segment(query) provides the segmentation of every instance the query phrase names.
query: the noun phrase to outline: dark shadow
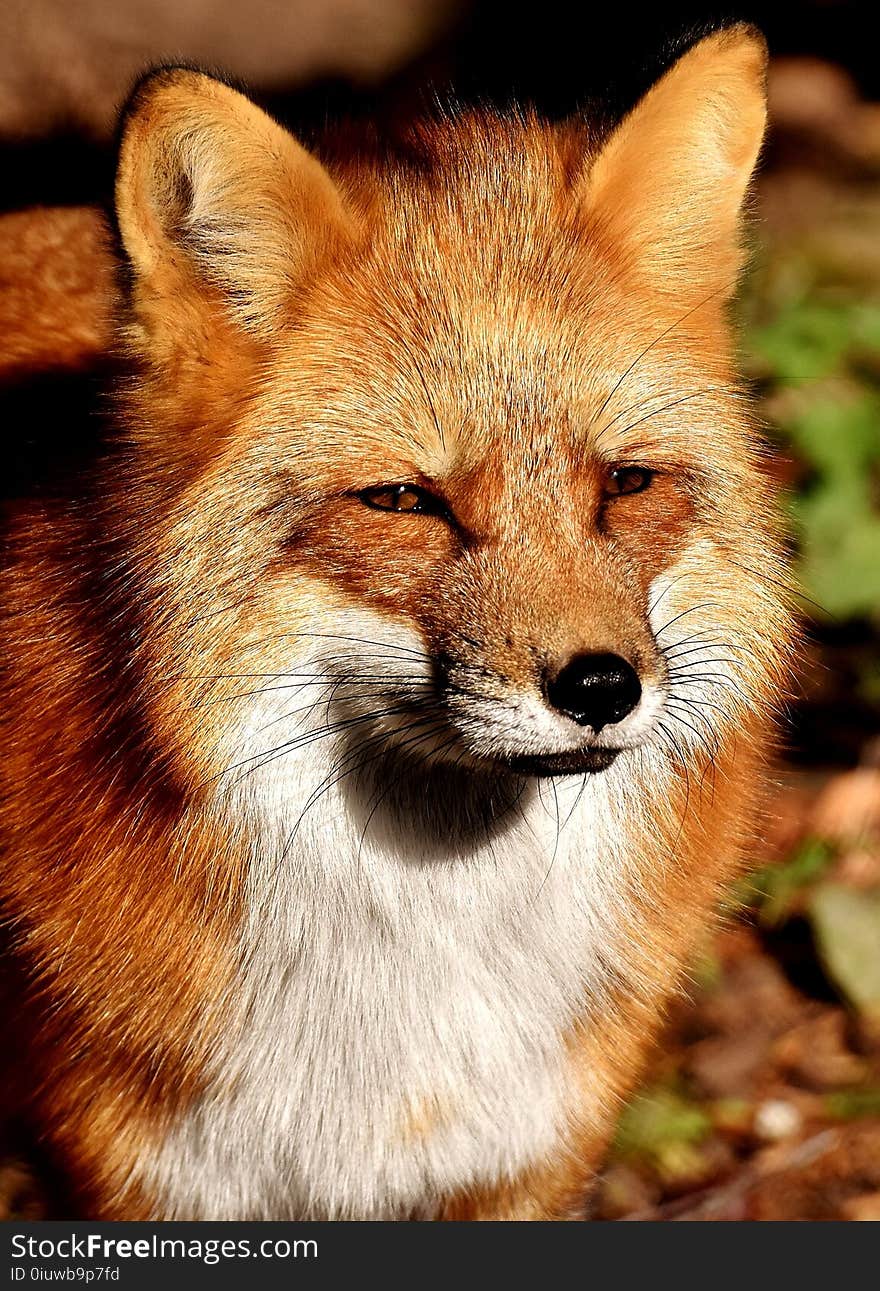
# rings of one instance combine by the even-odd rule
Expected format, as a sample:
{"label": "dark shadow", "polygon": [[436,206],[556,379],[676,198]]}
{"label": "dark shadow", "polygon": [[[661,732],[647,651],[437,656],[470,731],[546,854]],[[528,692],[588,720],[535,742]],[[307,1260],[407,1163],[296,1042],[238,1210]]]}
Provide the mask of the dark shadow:
{"label": "dark shadow", "polygon": [[69,206],[105,204],[111,200],[113,189],[114,159],[110,145],[71,130],[57,132],[46,138],[15,140],[0,140],[0,173],[4,176],[0,191],[0,213],[35,206]]}
{"label": "dark shadow", "polygon": [[871,676],[877,660],[878,639],[876,626],[866,620],[849,620],[841,623],[827,622],[811,625],[809,667],[803,688],[807,694],[791,709],[786,755],[795,765],[852,767],[859,763],[869,742],[880,740],[880,699],[866,692],[863,678]]}
{"label": "dark shadow", "polygon": [[792,986],[802,994],[818,1002],[840,1004],[840,995],[824,971],[809,920],[802,916],[796,916],[773,928],[758,928],[763,945],[779,966]]}
{"label": "dark shadow", "polygon": [[392,749],[359,770],[358,736],[351,738],[335,761],[352,772],[339,781],[338,789],[365,848],[377,843],[403,863],[418,865],[446,864],[473,854],[474,847],[486,847],[523,822],[522,814],[537,795],[537,781],[524,779],[499,767],[485,769],[452,761],[431,761]]}
{"label": "dark shadow", "polygon": [[108,364],[82,371],[61,369],[26,372],[0,382],[0,423],[3,427],[2,452],[2,502],[61,495],[72,480],[80,479],[93,465],[107,438],[106,393],[113,377]]}

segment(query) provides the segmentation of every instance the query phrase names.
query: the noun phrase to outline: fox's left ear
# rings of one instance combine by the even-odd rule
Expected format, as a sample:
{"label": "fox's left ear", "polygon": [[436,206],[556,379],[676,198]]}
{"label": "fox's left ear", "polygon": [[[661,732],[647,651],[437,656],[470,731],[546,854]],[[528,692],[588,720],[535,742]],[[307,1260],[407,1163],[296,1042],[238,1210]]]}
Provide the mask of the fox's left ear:
{"label": "fox's left ear", "polygon": [[328,172],[291,135],[246,98],[221,82],[188,69],[174,68],[152,74],[136,90],[123,122],[116,185],[116,210],[121,239],[133,271],[135,308],[143,324],[154,330],[187,300],[198,302],[207,292],[223,301],[231,316],[249,331],[270,326],[292,294],[306,282],[327,248],[344,235],[349,224],[341,195]]}
{"label": "fox's left ear", "polygon": [[765,82],[767,51],[763,36],[752,26],[741,24],[715,33],[693,46],[663,76],[614,131],[591,166],[582,198],[590,216],[606,229],[615,248],[637,272],[645,274],[657,289],[680,297],[715,293],[724,297],[734,289],[741,264],[740,213],[763,138],[766,118]]}

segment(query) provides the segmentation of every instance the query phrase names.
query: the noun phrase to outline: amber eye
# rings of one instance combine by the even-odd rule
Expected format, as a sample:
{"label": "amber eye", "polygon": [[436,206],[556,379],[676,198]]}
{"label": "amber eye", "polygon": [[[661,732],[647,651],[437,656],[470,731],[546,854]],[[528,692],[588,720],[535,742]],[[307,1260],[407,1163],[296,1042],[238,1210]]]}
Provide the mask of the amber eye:
{"label": "amber eye", "polygon": [[361,491],[357,496],[366,505],[374,509],[403,513],[445,516],[449,513],[442,501],[428,491],[415,485],[407,484],[392,484],[379,486]]}
{"label": "amber eye", "polygon": [[636,466],[620,466],[610,471],[607,478],[605,488],[605,496],[612,497],[638,493],[643,491],[651,485],[654,477],[654,472],[647,468]]}

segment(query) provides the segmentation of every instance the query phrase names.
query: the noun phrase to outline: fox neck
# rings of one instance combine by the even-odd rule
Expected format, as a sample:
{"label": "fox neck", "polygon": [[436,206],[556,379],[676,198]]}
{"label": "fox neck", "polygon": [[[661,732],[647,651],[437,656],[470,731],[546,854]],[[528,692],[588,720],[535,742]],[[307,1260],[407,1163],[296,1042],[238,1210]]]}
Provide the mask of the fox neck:
{"label": "fox neck", "polygon": [[[487,950],[486,937],[514,916],[523,929],[542,920],[558,896],[572,896],[574,884],[584,909],[606,908],[619,874],[628,875],[626,835],[622,837],[617,814],[632,808],[640,789],[626,760],[601,775],[542,781],[476,773],[442,765],[385,772],[392,780],[383,787],[383,772],[334,783],[335,758],[331,753],[294,771],[285,801],[257,792],[247,806],[252,834],[248,889],[249,935],[268,926],[291,931],[316,909],[333,908],[351,932],[360,924],[371,938],[378,932],[402,949],[412,945],[413,936],[429,925],[437,936],[454,933],[456,951],[469,944]],[[559,942],[554,938],[549,957],[559,960]]]}

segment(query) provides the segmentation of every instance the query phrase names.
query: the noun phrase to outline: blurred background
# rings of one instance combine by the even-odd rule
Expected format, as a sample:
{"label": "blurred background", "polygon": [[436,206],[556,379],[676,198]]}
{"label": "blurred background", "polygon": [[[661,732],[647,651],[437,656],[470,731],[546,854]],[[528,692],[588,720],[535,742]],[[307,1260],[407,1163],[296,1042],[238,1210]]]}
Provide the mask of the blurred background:
{"label": "blurred background", "polygon": [[[880,1219],[880,295],[880,63],[873,34],[877,6],[831,0],[725,9],[666,3],[650,15],[590,4],[511,5],[494,0],[90,0],[4,0],[0,16],[0,210],[104,202],[110,197],[115,116],[135,76],[157,61],[188,61],[238,77],[278,118],[305,132],[339,112],[390,120],[439,98],[463,102],[531,102],[554,118],[597,103],[610,119],[623,113],[694,33],[735,17],[755,21],[769,39],[771,132],[757,187],[753,267],[738,302],[744,369],[759,396],[792,529],[808,638],[772,801],[771,823],[752,859],[752,873],[730,895],[724,929],[703,946],[638,1095],[622,1113],[616,1142],[596,1196],[593,1213],[602,1218]],[[24,1168],[11,1158],[0,1169],[0,1204],[10,1216],[43,1216],[47,1205]]]}

